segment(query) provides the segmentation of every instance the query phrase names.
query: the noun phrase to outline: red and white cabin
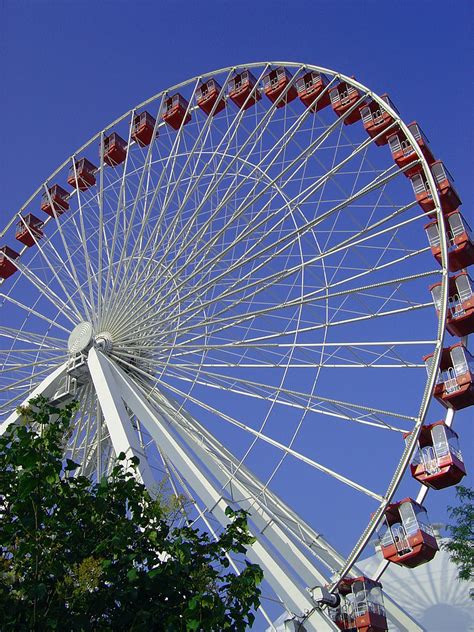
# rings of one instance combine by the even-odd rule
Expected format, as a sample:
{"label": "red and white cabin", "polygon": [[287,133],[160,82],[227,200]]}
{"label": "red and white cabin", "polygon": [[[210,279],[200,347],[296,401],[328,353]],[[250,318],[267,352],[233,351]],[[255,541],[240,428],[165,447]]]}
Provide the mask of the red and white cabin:
{"label": "red and white cabin", "polygon": [[[474,264],[474,238],[468,223],[458,209],[445,215],[446,228],[448,237],[448,263],[450,272],[455,272]],[[441,264],[441,255],[440,240],[437,219],[424,226],[432,252],[437,261]]]}
{"label": "red and white cabin", "polygon": [[444,165],[442,161],[435,161],[430,167],[435,180],[438,191],[443,212],[448,213],[457,209],[462,203],[454,187],[454,180],[447,168]]}
{"label": "red and white cabin", "polygon": [[209,116],[214,108],[213,116],[222,111],[226,106],[224,94],[219,98],[222,89],[220,84],[215,79],[211,78],[206,82],[201,84],[196,91],[196,101],[198,106],[205,114]]}
{"label": "red and white cabin", "polygon": [[15,235],[16,239],[28,247],[34,246],[37,241],[43,237],[44,233],[42,229],[43,227],[43,222],[31,213],[25,216],[18,222]]}
{"label": "red and white cabin", "polygon": [[[338,117],[342,117],[360,100],[361,96],[360,92],[353,86],[344,82],[340,82],[334,87],[329,89],[330,100],[332,108]],[[346,125],[350,125],[361,119],[361,115],[360,108],[355,108],[349,115],[345,116],[343,123]]]}
{"label": "red and white cabin", "polygon": [[383,532],[381,538],[381,548],[384,558],[398,565],[413,568],[433,559],[438,549],[438,545],[426,511],[424,507],[409,497],[401,501],[388,505],[385,511],[385,516],[382,528]]}
{"label": "red and white cabin", "polygon": [[[417,155],[412,145],[404,133],[399,129],[391,132],[387,135],[387,140],[394,160],[398,167],[402,169],[417,159]],[[434,156],[429,146],[429,141],[416,120],[408,125],[409,130],[410,130],[428,163],[431,165],[435,160]],[[406,177],[410,177],[421,170],[417,164],[403,172]]]}
{"label": "red and white cabin", "polygon": [[11,248],[7,246],[0,247],[0,278],[5,279],[9,277],[16,272],[18,268],[12,261],[19,257],[19,253],[18,253]]}
{"label": "red and white cabin", "polygon": [[181,126],[186,125],[191,119],[191,114],[189,111],[189,103],[180,93],[176,93],[164,101],[162,119],[175,130],[179,130]]}
{"label": "red and white cabin", "polygon": [[[459,446],[458,434],[446,425],[444,421],[439,421],[429,425],[422,426],[418,440],[418,448],[410,466],[413,478],[429,487],[436,489],[443,489],[458,484],[466,474],[463,458]],[[405,437],[411,436],[409,432]]]}
{"label": "red and white cabin", "polygon": [[127,152],[127,142],[115,132],[112,132],[109,136],[105,136],[103,142],[103,159],[105,164],[113,167],[118,165],[125,161]]}
{"label": "red and white cabin", "polygon": [[41,205],[41,209],[47,214],[52,217],[56,215],[60,215],[66,211],[69,207],[68,199],[69,195],[67,191],[57,184],[55,184],[50,188],[48,189],[48,193],[45,191],[42,196]]}
{"label": "red and white cabin", "polygon": [[[371,138],[375,138],[382,133],[382,135],[374,142],[378,146],[386,145],[388,141],[388,137],[393,133],[393,128],[387,132],[381,133],[388,129],[394,123],[394,119],[375,101],[371,100],[369,104],[364,104],[360,109],[361,118],[365,129]],[[395,111],[398,113],[396,108],[389,98],[388,94],[382,94],[380,98]]]}
{"label": "red and white cabin", "polygon": [[[83,157],[76,161],[75,162],[75,169],[72,165],[69,170],[67,181],[70,186],[74,188],[77,188],[81,191],[85,191],[96,183],[95,171],[97,171],[97,167],[87,159]],[[77,182],[76,179],[76,173],[77,175]]]}
{"label": "red and white cabin", "polygon": [[341,597],[341,603],[338,608],[330,610],[330,615],[340,630],[345,630],[353,632],[386,632],[388,628],[385,608],[383,603],[382,588],[380,583],[366,577],[362,576],[354,578],[344,578],[339,585],[338,590]]}
{"label": "red and white cabin", "polygon": [[[474,359],[461,341],[449,347],[443,348],[441,358],[439,375],[437,381],[434,392],[434,397],[443,405],[447,408],[458,410],[465,408],[474,404]],[[431,367],[433,353],[423,357],[428,373]]]}
{"label": "red and white cabin", "polygon": [[265,75],[262,80],[263,84],[264,93],[277,108],[283,107],[295,99],[298,95],[295,85],[288,87],[292,80],[293,76],[287,69],[281,66],[276,68]]}
{"label": "red and white cabin", "polygon": [[[448,170],[441,161],[436,161],[430,166],[436,185],[442,210],[445,214],[457,209],[462,203],[454,187],[454,181]],[[427,182],[419,166],[418,167],[418,172],[410,177],[417,202],[425,212],[430,213],[435,207],[431,192]]]}
{"label": "red and white cabin", "polygon": [[[149,112],[144,111],[134,116],[132,132],[131,137],[137,144],[143,147],[149,145],[153,138],[153,132],[155,128],[156,120]],[[155,136],[159,135],[157,130]]]}
{"label": "red and white cabin", "polygon": [[330,105],[331,102],[328,90],[324,92],[329,82],[327,77],[324,74],[312,71],[307,73],[296,81],[296,88],[299,98],[306,107],[309,107],[312,112],[316,112]]}
{"label": "red and white cabin", "polygon": [[[448,306],[446,324],[446,328],[452,336],[462,337],[474,333],[474,283],[467,272],[463,271],[450,278],[449,283],[449,289]],[[430,289],[435,307],[439,315],[441,303],[441,290],[442,282],[431,285]]]}
{"label": "red and white cabin", "polygon": [[228,82],[228,95],[231,101],[239,108],[246,110],[258,102],[262,98],[257,86],[256,85],[257,81],[253,74],[247,69],[236,75]]}

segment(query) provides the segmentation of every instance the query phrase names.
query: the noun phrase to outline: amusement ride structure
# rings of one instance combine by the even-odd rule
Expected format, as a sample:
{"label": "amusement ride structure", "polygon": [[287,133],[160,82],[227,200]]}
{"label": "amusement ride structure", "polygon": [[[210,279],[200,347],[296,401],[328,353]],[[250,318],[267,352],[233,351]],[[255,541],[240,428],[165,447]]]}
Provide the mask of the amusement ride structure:
{"label": "amusement ride structure", "polygon": [[[3,228],[0,252],[1,429],[18,420],[17,407],[40,393],[59,406],[74,399],[80,403],[64,455],[81,464],[80,472],[96,480],[109,471],[118,453],[139,456],[139,476],[152,493],[164,479],[171,492],[187,499],[185,515],[215,534],[227,523],[226,506],[247,509],[255,541],[247,556],[263,568],[266,584],[287,614],[287,629],[386,631],[388,617],[402,630],[422,630],[393,600],[382,597],[381,575],[389,562],[412,568],[433,558],[439,548],[422,503],[427,491],[457,484],[466,473],[453,424],[455,411],[474,404],[473,361],[467,349],[467,337],[474,329],[474,297],[468,267],[474,263],[474,245],[451,175],[434,153],[417,121],[406,125],[387,94],[379,96],[353,78],[313,65],[273,62],[221,69],[168,88],[123,115],[84,144],[43,183]],[[384,561],[371,579],[358,570],[357,560],[378,528]],[[421,485],[418,497],[399,499],[396,490],[409,471]],[[447,412],[441,421],[437,399]]]}

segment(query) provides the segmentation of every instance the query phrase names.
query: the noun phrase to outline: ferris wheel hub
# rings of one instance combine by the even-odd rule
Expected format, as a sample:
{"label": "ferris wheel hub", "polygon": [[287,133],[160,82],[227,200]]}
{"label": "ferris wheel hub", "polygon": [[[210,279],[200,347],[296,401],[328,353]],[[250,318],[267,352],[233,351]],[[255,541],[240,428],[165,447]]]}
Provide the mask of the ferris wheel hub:
{"label": "ferris wheel hub", "polygon": [[107,331],[103,331],[94,338],[94,343],[97,348],[106,353],[110,353],[113,347],[113,341],[111,333]]}
{"label": "ferris wheel hub", "polygon": [[92,343],[93,327],[91,323],[87,321],[84,321],[77,325],[70,334],[68,341],[68,350],[70,354],[77,354],[88,350]]}

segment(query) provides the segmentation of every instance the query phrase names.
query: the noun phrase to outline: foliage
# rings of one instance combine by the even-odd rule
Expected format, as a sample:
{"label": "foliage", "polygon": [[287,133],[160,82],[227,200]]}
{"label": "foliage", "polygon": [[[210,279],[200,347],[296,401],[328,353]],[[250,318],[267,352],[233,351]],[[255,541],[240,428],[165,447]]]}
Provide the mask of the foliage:
{"label": "foliage", "polygon": [[474,490],[460,485],[456,487],[456,494],[460,504],[455,507],[449,507],[450,515],[455,524],[448,525],[447,529],[450,533],[452,539],[444,544],[444,549],[450,553],[450,559],[458,566],[458,578],[462,580],[469,580],[473,577],[474,558],[473,554],[474,532]]}
{"label": "foliage", "polygon": [[244,554],[253,539],[248,530],[245,512],[228,510],[229,524],[216,541],[191,526],[178,527],[169,520],[169,512],[158,499],[152,498],[134,474],[139,460],[120,454],[109,477],[94,483],[85,477],[74,475],[79,464],[63,459],[62,445],[70,430],[73,405],[60,410],[49,406],[45,399],[37,398],[21,411],[21,423],[8,429],[0,440],[0,611],[1,631],[83,630],[178,631],[244,630],[253,623],[252,609],[258,608],[262,570],[246,561],[239,575],[230,571],[228,553]]}

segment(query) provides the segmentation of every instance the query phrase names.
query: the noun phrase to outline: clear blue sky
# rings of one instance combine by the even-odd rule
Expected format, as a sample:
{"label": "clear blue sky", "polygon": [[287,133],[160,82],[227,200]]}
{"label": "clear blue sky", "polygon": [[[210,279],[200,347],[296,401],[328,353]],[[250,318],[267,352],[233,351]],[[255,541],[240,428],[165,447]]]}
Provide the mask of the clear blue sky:
{"label": "clear blue sky", "polygon": [[[464,0],[447,1],[317,0],[249,0],[150,1],[62,1],[0,0],[0,73],[2,92],[0,103],[1,156],[0,171],[0,223],[5,223],[52,170],[92,135],[134,105],[166,87],[213,69],[259,60],[295,60],[325,66],[356,77],[379,94],[387,90],[407,122],[416,119],[421,123],[439,157],[444,159],[455,178],[467,216],[472,215],[472,79],[472,2]],[[433,520],[445,520],[444,505],[454,502],[452,493],[448,490],[435,500],[432,493],[428,502]],[[459,416],[466,452],[473,435],[467,437],[470,410]]]}
{"label": "clear blue sky", "polygon": [[1,79],[0,120],[2,153],[0,213],[9,215],[60,162],[94,133],[124,111],[167,86],[215,68],[263,59],[305,61],[353,75],[377,92],[389,91],[405,119],[419,119],[439,154],[446,160],[465,199],[472,192],[468,149],[473,147],[472,123],[472,3],[466,0],[398,1],[244,0],[156,1],[84,1],[0,0],[0,75]]}

